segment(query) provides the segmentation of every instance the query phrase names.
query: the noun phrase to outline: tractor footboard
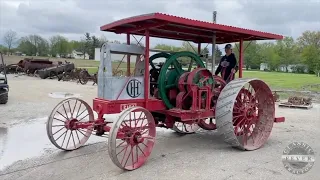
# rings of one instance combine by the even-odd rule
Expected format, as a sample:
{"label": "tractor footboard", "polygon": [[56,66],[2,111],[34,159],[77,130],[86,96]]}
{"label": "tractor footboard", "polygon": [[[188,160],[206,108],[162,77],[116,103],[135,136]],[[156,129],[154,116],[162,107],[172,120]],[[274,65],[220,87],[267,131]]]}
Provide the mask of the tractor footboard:
{"label": "tractor footboard", "polygon": [[285,122],[285,117],[275,117],[274,120],[275,123],[278,123]]}

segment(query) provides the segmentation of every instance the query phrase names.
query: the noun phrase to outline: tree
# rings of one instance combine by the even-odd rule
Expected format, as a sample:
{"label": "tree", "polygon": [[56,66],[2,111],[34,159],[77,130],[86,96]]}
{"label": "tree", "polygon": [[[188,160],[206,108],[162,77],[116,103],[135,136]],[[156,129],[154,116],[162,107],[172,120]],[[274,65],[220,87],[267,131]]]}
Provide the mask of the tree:
{"label": "tree", "polygon": [[50,41],[50,51],[51,55],[55,57],[57,55],[59,55],[61,57],[66,57],[67,55],[67,54],[71,53],[72,50],[67,38],[64,37],[59,35],[55,35],[57,36],[54,36],[49,39]]}
{"label": "tree", "polygon": [[9,51],[8,50],[8,48],[2,45],[0,45],[0,51],[1,53]]}
{"label": "tree", "polygon": [[216,46],[215,51],[215,55],[216,59],[220,59],[222,55],[222,51],[220,50],[218,46]]}
{"label": "tree", "polygon": [[295,53],[296,45],[293,38],[291,37],[286,37],[282,40],[278,40],[276,44],[275,49],[276,53],[280,56],[280,59],[281,65],[284,65],[286,69],[286,72],[288,72],[288,66],[291,64],[296,64],[298,61],[297,56]]}
{"label": "tree", "polygon": [[260,49],[261,62],[263,63],[267,63],[269,68],[269,70],[273,71],[277,71],[280,65],[280,57],[275,51],[275,44],[270,42],[266,43],[263,43],[258,46],[260,46],[259,50]]}
{"label": "tree", "polygon": [[158,44],[153,48],[162,50],[167,51],[172,51],[177,52],[183,50],[181,49],[183,48],[174,46],[163,44]]}
{"label": "tree", "polygon": [[12,45],[16,42],[17,38],[17,33],[14,31],[10,30],[5,33],[3,38],[6,45],[7,45],[8,51],[9,53],[13,53],[11,51]]}
{"label": "tree", "polygon": [[302,48],[309,45],[313,45],[319,48],[320,48],[320,31],[307,31],[303,32],[301,36],[298,39],[298,43],[300,48]]}
{"label": "tree", "polygon": [[309,46],[305,46],[302,52],[302,56],[304,63],[308,65],[309,71],[315,73],[319,78],[320,74],[320,55],[319,57],[320,52],[320,48],[319,48],[315,45],[307,45]]}
{"label": "tree", "polygon": [[[261,62],[262,62],[261,49],[260,45],[256,42],[258,41],[247,41],[243,42],[243,51],[244,49],[243,56],[243,60],[247,70],[250,68],[251,69],[259,69]],[[239,52],[238,48],[234,48],[234,51],[233,51],[239,63]],[[239,43],[236,43],[235,46],[238,47],[239,47]]]}
{"label": "tree", "polygon": [[47,40],[38,35],[31,35],[20,38],[20,42],[18,48],[19,50],[29,56],[47,56],[49,52],[49,44]]}
{"label": "tree", "polygon": [[320,61],[319,57],[320,51],[320,31],[306,31],[302,33],[302,35],[296,40],[298,41],[297,45],[297,49],[296,51],[302,55],[298,56],[301,57],[302,63],[307,65],[308,67],[309,73],[316,73],[318,77],[319,75],[319,65]]}
{"label": "tree", "polygon": [[185,40],[182,44],[182,49],[185,51],[189,51],[195,53],[197,53],[197,47],[196,47],[190,43],[186,41]]}
{"label": "tree", "polygon": [[71,40],[69,43],[70,49],[73,50],[80,51],[80,47],[81,45],[80,41]]}
{"label": "tree", "polygon": [[82,39],[78,42],[77,46],[78,44],[78,48],[77,51],[80,51],[84,56],[85,59],[85,54],[87,54],[89,50],[87,46],[87,41],[85,39],[81,38]]}

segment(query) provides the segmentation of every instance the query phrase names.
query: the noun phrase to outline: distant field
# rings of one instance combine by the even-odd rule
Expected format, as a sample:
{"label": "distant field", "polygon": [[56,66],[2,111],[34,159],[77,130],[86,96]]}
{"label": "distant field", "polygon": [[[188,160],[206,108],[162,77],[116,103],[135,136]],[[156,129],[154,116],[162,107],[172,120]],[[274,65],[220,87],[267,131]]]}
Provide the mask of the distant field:
{"label": "distant field", "polygon": [[[316,75],[304,74],[285,73],[279,72],[272,72],[252,71],[244,71],[243,73],[243,77],[258,78],[265,81],[266,83],[274,89],[285,89],[298,90],[302,90],[302,87],[313,84],[320,84],[320,78],[315,76]],[[307,90],[320,91],[320,87],[316,88],[309,89]]]}

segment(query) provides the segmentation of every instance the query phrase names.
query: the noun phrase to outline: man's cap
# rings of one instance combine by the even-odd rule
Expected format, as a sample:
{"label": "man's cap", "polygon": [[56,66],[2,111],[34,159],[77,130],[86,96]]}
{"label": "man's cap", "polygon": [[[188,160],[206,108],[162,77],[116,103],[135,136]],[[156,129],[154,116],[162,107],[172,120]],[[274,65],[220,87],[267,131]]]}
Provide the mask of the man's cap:
{"label": "man's cap", "polygon": [[227,44],[225,47],[225,49],[232,49],[232,45],[231,44]]}

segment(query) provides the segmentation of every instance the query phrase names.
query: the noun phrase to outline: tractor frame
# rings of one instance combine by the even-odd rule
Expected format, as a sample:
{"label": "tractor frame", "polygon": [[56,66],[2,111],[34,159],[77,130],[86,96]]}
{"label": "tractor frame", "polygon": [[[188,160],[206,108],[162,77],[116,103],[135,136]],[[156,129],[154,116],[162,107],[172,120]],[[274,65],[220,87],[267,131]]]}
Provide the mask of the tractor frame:
{"label": "tractor frame", "polygon": [[[156,127],[163,127],[171,129],[179,133],[186,134],[195,133],[200,128],[207,130],[218,130],[226,142],[235,147],[246,150],[254,150],[262,147],[270,135],[274,122],[284,122],[284,117],[275,118],[275,106],[271,90],[266,83],[256,78],[250,79],[242,78],[244,41],[282,39],[283,37],[279,35],[189,19],[158,13],[153,13],[124,19],[102,26],[100,30],[127,35],[127,44],[121,44],[105,43],[101,48],[101,59],[98,75],[98,97],[93,99],[93,107],[81,99],[75,98],[65,99],[56,106],[48,118],[47,127],[47,133],[50,140],[56,147],[65,150],[72,150],[77,149],[84,145],[92,133],[99,136],[108,135],[108,152],[115,165],[126,170],[133,170],[142,166],[148,159],[155,143]],[[213,75],[214,63],[212,61],[212,71],[208,70],[201,58],[201,43],[213,43],[219,44],[240,42],[239,71],[239,78],[226,83],[221,77]],[[190,52],[160,53],[150,56],[150,37],[190,41],[198,43],[198,54]],[[113,77],[112,72],[112,65],[111,54],[127,54],[127,77]],[[136,35],[145,36],[145,46],[140,45],[140,41],[136,44],[132,44],[130,37]],[[183,57],[191,58],[187,71],[178,60]],[[165,58],[166,60],[160,67],[156,67],[153,61],[158,58]],[[136,57],[136,62],[133,73],[131,71],[131,63],[132,57]],[[110,118],[111,114],[119,114],[115,121]],[[57,142],[63,139],[62,145]],[[123,153],[123,158],[118,156]]]}

